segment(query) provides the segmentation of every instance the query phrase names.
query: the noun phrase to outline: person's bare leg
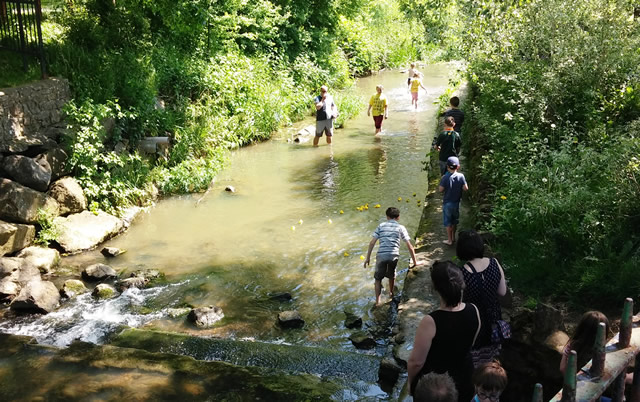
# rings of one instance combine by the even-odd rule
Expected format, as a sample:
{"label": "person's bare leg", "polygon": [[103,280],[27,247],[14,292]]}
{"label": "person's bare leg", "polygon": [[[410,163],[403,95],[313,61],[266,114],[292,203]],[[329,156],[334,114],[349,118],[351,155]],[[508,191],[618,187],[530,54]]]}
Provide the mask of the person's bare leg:
{"label": "person's bare leg", "polygon": [[394,292],[395,278],[389,278],[389,295],[391,300],[393,300],[394,296]]}
{"label": "person's bare leg", "polygon": [[457,225],[452,225],[451,228],[451,236],[450,241],[451,239],[452,245],[455,241],[455,238]]}
{"label": "person's bare leg", "polygon": [[380,303],[380,298],[382,287],[381,280],[375,280],[375,289],[376,305],[377,307]]}
{"label": "person's bare leg", "polygon": [[321,137],[315,136],[313,140],[313,145],[314,147],[318,147],[319,138]]}
{"label": "person's bare leg", "polygon": [[332,136],[327,136],[326,139],[327,144],[330,144],[328,145],[332,144]]}

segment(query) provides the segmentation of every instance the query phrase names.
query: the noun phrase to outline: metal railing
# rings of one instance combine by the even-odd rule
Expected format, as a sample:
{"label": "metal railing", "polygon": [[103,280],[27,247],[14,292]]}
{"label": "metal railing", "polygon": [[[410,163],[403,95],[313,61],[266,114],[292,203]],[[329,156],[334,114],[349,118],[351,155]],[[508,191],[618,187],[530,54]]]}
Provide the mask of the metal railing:
{"label": "metal railing", "polygon": [[[598,401],[604,392],[611,387],[612,391],[612,401],[617,402],[622,402],[624,398],[627,368],[635,361],[633,384],[630,391],[630,402],[640,402],[640,326],[634,322],[632,314],[633,306],[633,299],[626,298],[620,324],[620,333],[606,344],[605,324],[601,323],[598,329],[593,351],[593,359],[578,372],[577,367],[577,356],[575,351],[571,351],[564,377],[563,389],[552,398],[549,402],[557,402]],[[532,400],[534,402],[543,402],[543,385],[536,384]]]}
{"label": "metal railing", "polygon": [[0,0],[0,48],[18,53],[22,55],[24,71],[27,71],[27,56],[35,56],[39,59],[41,68],[41,78],[47,78],[47,69],[45,59],[41,26],[42,19],[41,4],[41,0]]}

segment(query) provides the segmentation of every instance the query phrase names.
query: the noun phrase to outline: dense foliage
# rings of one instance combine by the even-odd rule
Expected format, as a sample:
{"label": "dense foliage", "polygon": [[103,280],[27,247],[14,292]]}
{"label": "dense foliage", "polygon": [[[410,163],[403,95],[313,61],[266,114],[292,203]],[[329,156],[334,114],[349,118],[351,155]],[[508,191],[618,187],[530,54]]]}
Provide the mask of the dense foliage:
{"label": "dense foliage", "polygon": [[[45,2],[46,16],[44,27],[51,73],[70,79],[74,99],[66,109],[71,129],[67,140],[74,174],[80,181],[93,207],[112,211],[122,206],[144,203],[157,188],[163,193],[178,193],[204,190],[224,164],[226,150],[268,138],[280,127],[312,114],[311,99],[323,83],[330,86],[341,111],[338,127],[360,111],[363,102],[349,91],[355,77],[382,68],[402,64],[419,56],[422,31],[404,22],[402,13],[394,0],[331,0],[320,2],[293,0],[220,1],[200,0],[181,1],[153,0],[81,0]],[[171,140],[170,154],[155,158],[141,157],[137,152],[139,140],[150,136],[168,136]]]}
{"label": "dense foliage", "polygon": [[[488,210],[483,204],[478,225],[495,233],[499,241],[497,248],[504,257],[513,284],[530,294],[567,297],[579,303],[587,298],[590,305],[620,303],[623,296],[639,297],[640,285],[636,278],[640,264],[640,111],[640,21],[634,19],[633,1],[623,0],[533,0],[512,2],[456,1],[463,24],[438,33],[439,45],[449,46],[448,53],[460,55],[468,60],[468,75],[471,86],[471,99],[464,105],[469,117],[463,135],[473,145],[468,148],[479,203],[492,205]],[[426,22],[446,16],[449,5],[437,17],[427,16]],[[457,35],[462,41],[442,40]],[[414,0],[417,5],[434,2]]]}

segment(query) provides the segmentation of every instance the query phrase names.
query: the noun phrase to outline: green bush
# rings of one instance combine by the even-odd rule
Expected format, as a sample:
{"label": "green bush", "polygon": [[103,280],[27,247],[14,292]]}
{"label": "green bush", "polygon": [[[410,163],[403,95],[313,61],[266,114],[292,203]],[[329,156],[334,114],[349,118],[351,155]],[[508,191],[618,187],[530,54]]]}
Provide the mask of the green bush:
{"label": "green bush", "polygon": [[638,42],[640,35],[628,2],[535,0],[511,5],[489,2],[476,6],[468,16],[467,51],[470,59],[469,74],[473,98],[467,109],[474,128],[474,142],[484,147],[470,150],[482,196],[493,205],[488,218],[479,224],[498,235],[497,248],[504,257],[512,282],[529,294],[562,296],[574,301],[589,298],[600,304],[619,303],[620,295],[637,296],[640,288],[632,279],[633,269],[640,261],[640,212],[637,162],[640,151],[638,114],[640,110],[635,91],[640,86]]}

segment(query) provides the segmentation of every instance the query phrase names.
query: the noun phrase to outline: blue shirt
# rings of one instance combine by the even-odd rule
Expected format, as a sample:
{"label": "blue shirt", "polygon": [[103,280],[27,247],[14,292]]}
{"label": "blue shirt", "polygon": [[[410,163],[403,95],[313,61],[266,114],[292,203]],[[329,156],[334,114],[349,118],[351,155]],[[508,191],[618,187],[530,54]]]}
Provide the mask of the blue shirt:
{"label": "blue shirt", "polygon": [[452,202],[459,202],[462,196],[463,187],[467,184],[466,180],[463,174],[456,171],[453,174],[447,171],[440,181],[440,186],[444,187],[443,203]]}
{"label": "blue shirt", "polygon": [[377,255],[382,255],[399,256],[400,252],[400,240],[409,241],[410,239],[406,228],[394,219],[388,219],[387,221],[382,223],[377,227],[372,236],[380,241],[380,245],[378,250]]}

